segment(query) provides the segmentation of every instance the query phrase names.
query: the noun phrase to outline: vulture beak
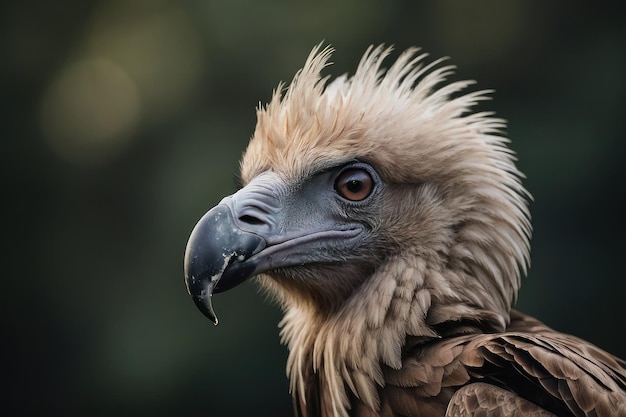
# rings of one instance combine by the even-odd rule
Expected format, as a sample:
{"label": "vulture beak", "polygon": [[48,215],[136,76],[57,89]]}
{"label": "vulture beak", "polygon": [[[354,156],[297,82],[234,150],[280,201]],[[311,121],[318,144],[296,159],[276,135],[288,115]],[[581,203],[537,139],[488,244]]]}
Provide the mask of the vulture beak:
{"label": "vulture beak", "polygon": [[186,286],[196,305],[213,323],[218,324],[211,302],[212,294],[233,288],[252,276],[280,268],[339,261],[343,260],[341,252],[353,247],[363,236],[364,226],[355,220],[342,216],[332,184],[334,172],[326,172],[299,191],[293,191],[274,173],[266,172],[253,179],[248,185],[232,195],[225,198],[201,218],[190,235],[185,252],[184,265]]}
{"label": "vulture beak", "polygon": [[217,326],[218,321],[211,303],[212,294],[229,290],[254,275],[267,270],[268,264],[266,257],[261,256],[253,258],[271,244],[278,228],[276,219],[282,207],[276,192],[277,186],[275,177],[262,174],[236,193],[226,197],[200,219],[192,231],[187,244],[184,259],[184,272],[187,289],[198,309]]}
{"label": "vulture beak", "polygon": [[241,283],[253,274],[255,267],[253,262],[242,263],[265,247],[265,240],[256,234],[244,231],[236,225],[229,205],[222,203],[209,211],[201,218],[194,228],[187,243],[184,262],[185,280],[188,291],[199,310],[217,326],[218,320],[212,307],[211,298],[213,293],[227,290]]}

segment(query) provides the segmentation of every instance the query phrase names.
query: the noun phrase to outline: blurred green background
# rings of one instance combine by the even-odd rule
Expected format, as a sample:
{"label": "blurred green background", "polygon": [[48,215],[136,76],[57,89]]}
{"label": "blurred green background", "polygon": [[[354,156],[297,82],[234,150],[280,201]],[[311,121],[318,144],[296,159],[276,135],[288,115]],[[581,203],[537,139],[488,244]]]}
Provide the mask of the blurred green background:
{"label": "blurred green background", "polygon": [[579,335],[620,356],[626,356],[625,325],[624,224],[626,48],[624,13],[596,2],[498,1],[381,2],[377,1],[312,2],[175,0],[111,1],[4,2],[1,7],[1,41],[3,241],[3,309],[4,383],[2,409],[16,415],[52,414],[102,416],[117,415],[291,416],[291,402],[284,370],[287,351],[280,345],[277,326],[281,313],[248,283],[214,300],[221,323],[216,329],[194,307],[183,285],[182,259],[187,238],[198,217],[234,189],[238,160],[255,126],[255,105],[267,101],[279,80],[289,81],[313,46],[323,40],[336,46],[332,75],[352,71],[368,44],[395,44],[399,50],[416,44],[435,57],[448,56],[459,68],[456,78],[478,79],[478,88],[495,88],[495,100],[485,105],[509,121],[509,134],[535,200],[531,207],[535,225],[531,269],[517,307],[564,331]]}

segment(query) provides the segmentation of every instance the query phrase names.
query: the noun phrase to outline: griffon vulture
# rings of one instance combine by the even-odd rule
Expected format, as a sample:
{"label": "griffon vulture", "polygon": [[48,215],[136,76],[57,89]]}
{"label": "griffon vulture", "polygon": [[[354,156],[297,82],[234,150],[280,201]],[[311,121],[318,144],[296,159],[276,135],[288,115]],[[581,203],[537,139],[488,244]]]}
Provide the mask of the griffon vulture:
{"label": "griffon vulture", "polygon": [[454,69],[437,61],[425,65],[425,56],[410,48],[385,70],[382,63],[391,50],[382,46],[368,49],[352,77],[342,76],[331,82],[320,73],[328,64],[332,49],[317,46],[286,89],[281,83],[268,104],[258,109],[256,129],[241,162],[242,189],[224,199],[201,218],[190,235],[185,254],[185,285],[198,308],[217,325],[211,302],[212,294],[230,289],[253,276],[284,310],[281,335],[289,350],[287,370],[297,416],[626,416],[626,362],[580,339],[554,331],[538,321],[513,309],[521,279],[529,264],[530,217],[528,207],[529,197],[502,132],[506,123],[489,113],[470,111],[476,103],[487,98],[489,91],[462,92],[472,81],[444,82]]}

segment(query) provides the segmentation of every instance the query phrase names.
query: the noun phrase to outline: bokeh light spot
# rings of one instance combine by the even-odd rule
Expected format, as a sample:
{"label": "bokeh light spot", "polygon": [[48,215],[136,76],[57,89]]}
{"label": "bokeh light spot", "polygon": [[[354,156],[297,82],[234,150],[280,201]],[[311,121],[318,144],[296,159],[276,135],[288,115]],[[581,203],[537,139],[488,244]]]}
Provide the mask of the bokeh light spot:
{"label": "bokeh light spot", "polygon": [[42,97],[41,106],[41,125],[43,135],[54,152],[65,161],[81,165],[90,165],[104,162],[117,154],[128,145],[139,118],[141,102],[135,83],[124,70],[109,60],[96,58],[74,61],[61,70]]}

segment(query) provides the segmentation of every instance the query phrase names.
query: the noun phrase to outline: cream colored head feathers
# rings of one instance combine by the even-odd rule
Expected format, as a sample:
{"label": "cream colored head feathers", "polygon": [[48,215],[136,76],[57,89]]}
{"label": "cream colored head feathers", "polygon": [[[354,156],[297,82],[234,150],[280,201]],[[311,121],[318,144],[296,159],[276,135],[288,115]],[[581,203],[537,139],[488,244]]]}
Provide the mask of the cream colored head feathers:
{"label": "cream colored head feathers", "polygon": [[[256,130],[241,163],[241,174],[244,184],[263,171],[273,170],[293,182],[319,169],[355,159],[364,160],[373,165],[387,182],[394,184],[416,184],[435,183],[451,200],[448,205],[456,210],[453,220],[459,233],[456,257],[473,259],[503,282],[505,304],[512,304],[519,285],[520,269],[525,273],[529,260],[530,217],[527,207],[528,194],[520,182],[522,175],[515,166],[513,153],[507,146],[509,140],[501,135],[506,122],[487,113],[471,113],[471,108],[479,101],[488,99],[489,91],[482,90],[460,95],[474,81],[460,81],[445,85],[446,77],[453,72],[454,66],[439,66],[443,59],[425,65],[426,54],[417,55],[418,48],[405,50],[387,71],[382,63],[392,48],[369,47],[352,77],[341,76],[331,82],[320,73],[328,65],[333,49],[315,47],[304,65],[283,94],[283,84],[279,85],[268,105],[259,109]],[[495,247],[500,248],[501,254],[484,254],[485,249]]]}

